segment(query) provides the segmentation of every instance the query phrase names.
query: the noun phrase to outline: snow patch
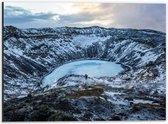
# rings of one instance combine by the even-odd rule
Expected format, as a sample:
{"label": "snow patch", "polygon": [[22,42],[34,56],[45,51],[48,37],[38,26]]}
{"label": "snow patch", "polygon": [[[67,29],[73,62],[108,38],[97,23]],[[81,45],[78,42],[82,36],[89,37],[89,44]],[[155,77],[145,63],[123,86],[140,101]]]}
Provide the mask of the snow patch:
{"label": "snow patch", "polygon": [[79,36],[74,37],[72,43],[77,46],[80,47],[84,48],[89,46],[96,42],[101,42],[105,41],[111,37],[112,36],[102,37],[98,37],[94,35],[88,36],[79,35]]}

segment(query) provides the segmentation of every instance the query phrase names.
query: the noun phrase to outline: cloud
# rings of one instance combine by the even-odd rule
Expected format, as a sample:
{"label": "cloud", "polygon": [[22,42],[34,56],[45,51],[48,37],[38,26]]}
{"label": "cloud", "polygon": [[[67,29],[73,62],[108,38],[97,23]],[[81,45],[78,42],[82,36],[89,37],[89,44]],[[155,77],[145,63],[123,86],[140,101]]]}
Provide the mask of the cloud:
{"label": "cloud", "polygon": [[[166,5],[164,4],[119,4],[101,3],[103,4],[96,5],[97,8],[92,10],[97,10],[95,11],[93,13],[91,8],[90,11],[88,11],[90,7],[83,7],[83,10],[87,9],[87,12],[81,12],[77,14],[73,17],[74,20],[79,21],[80,21],[79,24],[93,25],[92,22],[99,22],[96,24],[101,25],[107,27],[129,28],[148,29],[152,29],[161,31],[165,32],[166,28]],[[85,17],[85,19],[79,18],[75,18],[79,16],[84,17]]]}
{"label": "cloud", "polygon": [[113,11],[115,14],[114,18],[115,18],[116,23],[114,24],[118,25],[118,27],[138,28],[142,28],[147,29],[145,28],[152,29],[163,31],[165,32],[166,14],[166,6],[163,4],[127,4],[127,5],[122,4],[118,4],[113,7]]}
{"label": "cloud", "polygon": [[32,12],[19,7],[6,6],[4,12],[4,20],[5,24],[21,25],[23,25],[25,23],[29,23],[31,25],[32,22],[45,21],[49,20],[56,21],[56,17],[59,21],[59,16],[58,14],[48,13],[34,13],[36,14],[30,13]]}
{"label": "cloud", "polygon": [[[9,6],[5,6],[4,14],[5,24],[6,25],[12,24],[12,25],[20,27],[50,27],[71,26],[79,27],[88,26],[94,26],[96,25],[106,27],[130,28],[151,29],[157,30],[165,32],[166,18],[166,5],[164,4],[130,4],[98,3],[74,3],[72,7],[72,10],[77,10],[79,11],[68,14],[63,14],[54,12],[52,7],[52,11],[34,13],[33,14],[31,10],[27,10],[20,7]],[[68,9],[71,10],[70,6],[68,6]]]}
{"label": "cloud", "polygon": [[107,15],[103,8],[101,8],[101,4],[99,3],[100,4],[90,3],[89,4],[87,3],[81,4],[77,3],[79,4],[74,4],[74,6],[72,7],[80,8],[80,11],[78,13],[69,15],[64,15],[60,16],[60,17],[62,24],[66,24],[68,26],[75,26],[79,27],[88,26],[94,26],[96,25],[105,27],[109,27],[110,24],[113,23],[114,19],[111,17],[113,17],[113,13],[111,13]]}
{"label": "cloud", "polygon": [[[72,15],[66,16],[62,16],[61,18],[62,22],[68,25],[72,25],[83,26],[88,26],[97,25],[107,27],[129,28],[152,29],[161,31],[165,32],[166,28],[166,21],[165,23],[166,17],[166,8],[165,4],[115,4],[104,3],[100,4],[96,4],[94,7],[93,5],[91,10],[91,6],[87,5],[82,6],[82,11],[79,13]],[[78,7],[82,5],[80,3],[79,5],[75,5],[75,7]]]}

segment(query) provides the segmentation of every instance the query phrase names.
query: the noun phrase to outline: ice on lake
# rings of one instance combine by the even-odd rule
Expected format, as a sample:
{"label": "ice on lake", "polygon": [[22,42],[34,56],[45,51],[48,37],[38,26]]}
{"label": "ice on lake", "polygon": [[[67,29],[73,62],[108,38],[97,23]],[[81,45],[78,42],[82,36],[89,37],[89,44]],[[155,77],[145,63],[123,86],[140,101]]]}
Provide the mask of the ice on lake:
{"label": "ice on lake", "polygon": [[45,77],[44,77],[43,81],[42,81],[44,85],[50,85],[54,83],[60,79],[61,78],[68,75],[72,74],[79,75],[83,75],[87,74],[90,77],[103,77],[108,76],[106,77],[115,76],[118,74],[122,71],[124,70],[120,64],[117,64],[113,62],[98,60],[83,60],[81,61],[77,61],[62,65],[63,66],[58,67]]}

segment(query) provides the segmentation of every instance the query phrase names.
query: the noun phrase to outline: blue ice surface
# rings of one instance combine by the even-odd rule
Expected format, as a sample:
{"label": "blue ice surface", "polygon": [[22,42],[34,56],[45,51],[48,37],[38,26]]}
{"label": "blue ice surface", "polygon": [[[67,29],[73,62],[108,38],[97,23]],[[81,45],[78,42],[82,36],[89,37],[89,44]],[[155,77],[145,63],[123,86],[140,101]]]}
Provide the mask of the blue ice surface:
{"label": "blue ice surface", "polygon": [[61,78],[68,75],[72,74],[79,75],[83,75],[87,74],[90,77],[109,77],[115,76],[124,70],[120,64],[117,64],[113,62],[108,61],[96,60],[83,60],[81,61],[77,61],[62,65],[63,66],[58,67],[49,74],[43,78],[42,83],[43,81],[43,85],[51,85],[57,81]]}

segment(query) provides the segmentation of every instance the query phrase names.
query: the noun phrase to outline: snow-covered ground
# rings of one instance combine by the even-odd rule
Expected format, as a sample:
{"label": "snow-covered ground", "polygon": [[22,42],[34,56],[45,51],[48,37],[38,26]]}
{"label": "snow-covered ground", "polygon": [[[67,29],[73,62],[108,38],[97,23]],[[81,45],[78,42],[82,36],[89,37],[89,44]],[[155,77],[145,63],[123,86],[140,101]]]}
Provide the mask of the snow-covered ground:
{"label": "snow-covered ground", "polygon": [[[165,76],[165,33],[147,30],[113,29],[108,29],[99,27],[77,28],[66,27],[58,28],[27,29],[23,30],[12,26],[6,26],[4,29],[4,78],[4,94],[9,98],[27,94],[35,89],[40,88],[42,79],[46,79],[48,77],[46,84],[57,83],[56,81],[61,78],[70,74],[74,74],[78,75],[73,82],[72,77],[67,79],[68,81],[64,85],[78,84],[80,81],[80,75],[88,74],[89,77],[95,80],[89,79],[87,82],[112,84],[118,87],[124,86],[129,87],[139,87],[139,89],[148,89],[154,93],[165,94],[166,89]],[[116,77],[116,75],[123,70],[119,69],[121,65],[115,66],[116,70],[110,64],[103,67],[98,64],[90,64],[68,65],[64,63],[80,60],[85,60],[90,59],[107,60],[111,62],[120,63],[130,69]],[[59,67],[56,70],[52,71],[55,67]],[[99,78],[99,77],[107,76],[107,78]]]}
{"label": "snow-covered ground", "polygon": [[86,46],[86,48],[94,43],[98,42],[102,42],[105,41],[111,37],[112,36],[104,37],[98,37],[94,35],[88,36],[79,35],[79,36],[74,37],[73,40],[73,44],[79,47],[85,48]]}
{"label": "snow-covered ground", "polygon": [[[4,78],[3,82],[4,86],[4,99],[9,100],[15,98],[25,97],[24,101],[28,101],[25,98],[33,103],[27,106],[27,102],[25,107],[33,105],[37,103],[37,107],[44,104],[39,103],[40,100],[45,100],[41,103],[49,103],[49,106],[54,103],[52,108],[60,108],[59,105],[63,106],[63,108],[71,105],[66,113],[73,109],[71,114],[78,118],[93,115],[91,120],[101,119],[106,120],[116,119],[137,120],[153,120],[157,119],[161,120],[165,119],[165,106],[166,84],[165,43],[165,33],[149,30],[119,29],[95,27],[81,28],[65,27],[53,29],[44,28],[40,29],[18,29],[12,26],[5,26],[4,31],[4,64],[3,68],[4,72]],[[16,109],[16,102],[20,105],[23,106],[22,102],[16,99],[15,103],[13,100],[10,105],[15,108],[9,111],[9,106],[6,107],[7,117]],[[124,72],[123,69],[120,64],[125,65]],[[86,80],[84,74],[88,74],[88,78]],[[95,61],[88,63],[88,59]],[[26,96],[32,96],[32,100]],[[106,60],[106,62],[102,61],[96,61],[99,60]],[[43,82],[46,86],[42,85],[42,78]],[[18,112],[20,116],[20,106]],[[31,111],[35,111],[34,107]],[[49,88],[47,84],[51,85]],[[68,64],[67,62],[72,62]]]}

